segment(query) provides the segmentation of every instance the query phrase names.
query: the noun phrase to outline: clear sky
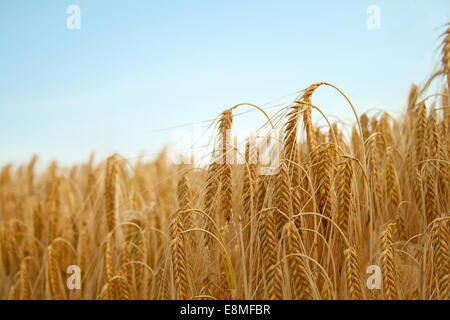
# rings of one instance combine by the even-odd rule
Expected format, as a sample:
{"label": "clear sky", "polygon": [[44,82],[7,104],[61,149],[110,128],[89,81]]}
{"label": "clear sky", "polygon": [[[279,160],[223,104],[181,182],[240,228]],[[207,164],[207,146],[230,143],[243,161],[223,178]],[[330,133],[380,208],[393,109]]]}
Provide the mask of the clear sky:
{"label": "clear sky", "polygon": [[[43,162],[55,159],[67,164],[88,159],[89,151],[96,150],[102,157],[116,151],[131,159],[143,151],[150,155],[158,151],[165,144],[174,142],[173,130],[158,131],[154,130],[213,118],[224,109],[241,102],[250,102],[261,105],[300,90],[317,81],[331,82],[346,92],[360,113],[372,108],[381,108],[394,112],[400,112],[412,82],[422,83],[438,63],[438,37],[445,30],[443,25],[450,20],[450,0],[420,1],[349,1],[260,1],[165,1],[43,0],[37,1],[15,0],[0,0],[0,163],[28,161],[33,153],[39,153]],[[323,108],[326,113],[350,120],[351,114],[343,99],[330,89],[323,88],[314,98],[313,103]],[[65,24],[69,16],[66,10],[69,5],[79,5],[81,21],[79,30],[69,30]],[[370,15],[366,11],[371,4],[380,7],[380,29],[368,29],[366,22]],[[259,113],[251,113],[236,120],[237,125],[255,128],[265,120]]]}

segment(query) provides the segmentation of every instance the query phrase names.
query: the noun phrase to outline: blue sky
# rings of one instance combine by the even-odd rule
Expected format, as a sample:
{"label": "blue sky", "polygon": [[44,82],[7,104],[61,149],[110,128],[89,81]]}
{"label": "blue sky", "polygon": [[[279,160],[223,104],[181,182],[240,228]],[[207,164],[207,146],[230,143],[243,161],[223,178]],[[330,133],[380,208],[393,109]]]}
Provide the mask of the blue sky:
{"label": "blue sky", "polygon": [[[93,0],[50,1],[1,0],[0,8],[0,163],[28,161],[33,153],[39,153],[44,163],[54,159],[67,164],[87,159],[90,151],[95,150],[102,157],[116,151],[131,159],[142,151],[151,156],[167,143],[174,143],[173,130],[158,131],[154,130],[213,118],[224,109],[241,102],[250,102],[261,105],[300,90],[317,81],[331,82],[346,92],[360,113],[372,108],[380,108],[399,113],[412,82],[422,83],[438,63],[438,37],[444,30],[443,25],[450,20],[450,2],[445,0],[427,1],[199,1],[113,1]],[[343,99],[330,89],[320,89],[312,101],[327,113],[351,121],[352,116]],[[70,30],[66,28],[67,7],[73,4],[81,8],[81,30]],[[381,10],[381,29],[368,30],[366,8],[376,4]],[[257,112],[236,119],[236,126],[255,129],[265,120]]]}

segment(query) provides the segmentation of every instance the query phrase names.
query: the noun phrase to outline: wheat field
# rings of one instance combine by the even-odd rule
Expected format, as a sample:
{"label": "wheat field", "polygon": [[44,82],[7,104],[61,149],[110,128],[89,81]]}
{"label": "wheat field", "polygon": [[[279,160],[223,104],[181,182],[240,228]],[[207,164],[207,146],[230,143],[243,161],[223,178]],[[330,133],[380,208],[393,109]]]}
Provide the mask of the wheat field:
{"label": "wheat field", "polygon": [[[116,153],[96,164],[93,156],[85,163],[69,167],[60,166],[54,161],[44,172],[36,169],[37,155],[26,165],[5,165],[0,172],[0,299],[450,299],[449,227],[450,113],[448,94],[450,87],[450,28],[443,34],[441,66],[423,86],[411,85],[408,102],[402,115],[394,118],[385,112],[358,115],[348,98],[348,112],[355,115],[353,126],[330,122],[321,109],[313,104],[313,96],[325,87],[346,96],[341,90],[329,83],[315,83],[302,91],[295,101],[280,110],[261,127],[269,130],[280,129],[279,160],[274,174],[263,174],[258,144],[248,142],[236,149],[228,133],[233,127],[233,113],[240,105],[227,109],[217,117],[214,140],[211,146],[216,155],[208,166],[198,168],[188,164],[173,164],[164,149],[155,160],[131,162]],[[78,266],[81,274],[80,289],[68,287],[68,266]],[[245,161],[239,164],[231,163],[226,157],[237,149]],[[319,114],[327,123],[326,128],[314,125],[312,114]],[[433,87],[442,88],[437,92],[430,92]]]}

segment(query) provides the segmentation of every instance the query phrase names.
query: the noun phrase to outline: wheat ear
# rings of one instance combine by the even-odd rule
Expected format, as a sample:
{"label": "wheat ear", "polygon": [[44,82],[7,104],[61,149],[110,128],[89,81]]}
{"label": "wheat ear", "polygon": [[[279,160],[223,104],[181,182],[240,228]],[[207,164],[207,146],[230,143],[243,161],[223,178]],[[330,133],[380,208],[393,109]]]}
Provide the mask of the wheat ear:
{"label": "wheat ear", "polygon": [[391,147],[386,150],[386,183],[387,191],[389,198],[395,207],[399,206],[400,200],[400,189],[399,185],[396,171],[393,159],[392,151]]}
{"label": "wheat ear", "polygon": [[344,252],[344,260],[345,264],[346,276],[347,289],[352,300],[358,300],[362,299],[361,280],[357,254],[355,247],[348,247]]}
{"label": "wheat ear", "polygon": [[229,160],[232,155],[228,151],[233,151],[230,146],[231,132],[230,132],[232,124],[233,118],[232,111],[228,109],[223,112],[219,122],[219,128],[221,137],[222,145],[222,153],[221,176],[221,189],[222,187],[221,209],[226,220],[226,221],[230,221],[232,214],[232,186],[231,165]]}
{"label": "wheat ear", "polygon": [[294,294],[296,299],[303,299],[307,300],[312,299],[312,289],[309,281],[307,265],[304,258],[300,257],[304,252],[301,238],[295,225],[292,221],[285,225],[285,239],[286,253],[290,256],[288,262],[289,270],[293,287]]}
{"label": "wheat ear", "polygon": [[170,230],[171,238],[171,247],[172,265],[176,289],[176,299],[183,300],[187,298],[187,264],[185,255],[184,236],[183,231],[184,231],[182,218],[177,212],[173,218],[171,224]]}
{"label": "wheat ear", "polygon": [[[191,192],[189,183],[188,179],[185,173],[179,181],[177,189],[177,195],[178,203],[180,211],[185,211],[192,208],[191,199]],[[182,212],[183,221],[183,225],[187,230],[193,226],[193,218],[191,212]]]}
{"label": "wheat ear", "polygon": [[106,275],[106,278],[108,286],[108,294],[110,298],[110,299],[115,300],[117,297],[117,291],[116,282],[112,280],[114,276],[114,269],[112,253],[112,233],[108,233],[105,243],[104,250],[104,263]]}
{"label": "wheat ear", "polygon": [[31,295],[31,290],[29,282],[28,269],[26,261],[27,260],[23,260],[21,264],[21,288],[22,300],[29,300]]}
{"label": "wheat ear", "polygon": [[352,167],[351,160],[346,158],[341,166],[338,175],[338,197],[339,201],[338,206],[338,224],[346,236],[348,236],[348,232],[349,220],[351,205],[351,194],[352,184],[351,186],[353,172]]}
{"label": "wheat ear", "polygon": [[[218,188],[219,174],[219,164],[212,162],[208,167],[206,182],[206,187],[204,201],[204,208],[206,213],[210,219],[207,218],[204,219],[205,229],[210,232],[213,232],[214,228],[210,220],[215,218],[215,201]],[[204,239],[206,247],[210,248],[212,244],[212,238],[207,234],[205,234]]]}
{"label": "wheat ear", "polygon": [[115,155],[111,155],[107,160],[105,182],[105,202],[107,214],[107,219],[108,233],[114,230],[116,226],[117,222],[118,201],[117,197],[118,177],[118,163]]}
{"label": "wheat ear", "polygon": [[393,241],[391,231],[392,224],[388,224],[382,232],[381,237],[381,268],[382,272],[383,292],[385,298],[389,300],[394,300],[399,298],[398,293],[397,273],[394,260],[394,256]]}
{"label": "wheat ear", "polygon": [[432,240],[433,252],[434,264],[435,270],[439,285],[438,284],[439,295],[441,299],[446,300],[450,300],[450,284],[449,280],[450,274],[449,246],[449,239],[450,235],[449,230],[447,225],[447,221],[442,219],[443,220],[438,220],[434,223],[434,227],[432,231]]}

